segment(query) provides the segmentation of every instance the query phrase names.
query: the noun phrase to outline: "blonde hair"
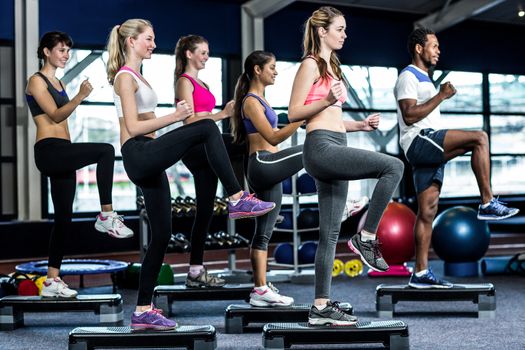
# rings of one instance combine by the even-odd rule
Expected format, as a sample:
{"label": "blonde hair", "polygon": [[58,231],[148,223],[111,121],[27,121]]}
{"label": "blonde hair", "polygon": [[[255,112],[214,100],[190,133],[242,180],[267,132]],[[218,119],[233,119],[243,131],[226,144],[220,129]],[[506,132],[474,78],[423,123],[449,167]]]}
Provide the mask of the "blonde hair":
{"label": "blonde hair", "polygon": [[143,33],[147,27],[153,28],[151,24],[148,20],[140,19],[128,19],[123,24],[114,26],[110,33],[107,44],[107,49],[109,56],[107,66],[107,74],[109,83],[113,84],[115,76],[119,69],[125,64],[126,48],[125,42],[128,37],[137,38],[139,34]]}
{"label": "blonde hair", "polygon": [[[327,6],[323,6],[312,13],[305,23],[305,27],[303,41],[303,59],[311,55],[316,60],[321,78],[328,78],[327,64],[320,56],[321,45],[318,30],[321,27],[327,30],[329,26],[337,16],[344,16],[342,12],[333,7]],[[340,66],[340,62],[335,52],[333,50],[330,57],[330,63],[332,70],[338,79],[342,79],[342,72]]]}

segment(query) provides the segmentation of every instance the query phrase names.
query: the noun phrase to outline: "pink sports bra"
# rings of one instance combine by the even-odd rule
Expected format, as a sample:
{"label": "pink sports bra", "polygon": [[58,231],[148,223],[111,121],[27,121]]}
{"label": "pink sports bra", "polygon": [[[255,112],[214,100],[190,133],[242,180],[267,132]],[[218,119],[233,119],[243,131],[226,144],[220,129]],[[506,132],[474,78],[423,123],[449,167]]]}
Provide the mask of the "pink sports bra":
{"label": "pink sports bra", "polygon": [[[304,105],[307,105],[322,99],[328,95],[330,91],[332,85],[338,82],[342,83],[342,81],[334,79],[332,76],[328,74],[328,77],[320,77],[311,87],[307,95]],[[341,97],[332,105],[335,106],[341,107],[347,98],[347,92],[346,88],[343,83],[342,89],[343,93]],[[307,57],[315,60],[315,58],[311,56]]]}
{"label": "pink sports bra", "polygon": [[[194,88],[192,95],[193,97],[193,103],[194,113],[203,112],[212,112],[213,108],[215,108],[216,101],[214,95],[206,88],[202,86],[194,79],[185,73],[180,76],[187,78],[193,84]],[[176,103],[180,100],[176,99]]]}

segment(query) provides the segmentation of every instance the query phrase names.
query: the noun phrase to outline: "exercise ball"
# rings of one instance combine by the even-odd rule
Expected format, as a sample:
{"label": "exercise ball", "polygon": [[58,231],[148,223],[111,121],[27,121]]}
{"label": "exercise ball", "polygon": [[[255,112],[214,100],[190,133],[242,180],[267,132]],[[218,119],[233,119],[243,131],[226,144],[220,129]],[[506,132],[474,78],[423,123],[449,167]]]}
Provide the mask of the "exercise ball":
{"label": "exercise ball", "polygon": [[305,173],[298,177],[297,182],[297,189],[298,193],[306,194],[307,193],[313,193],[317,192],[315,181],[309,174]]}
{"label": "exercise ball", "polygon": [[292,178],[290,177],[282,181],[282,189],[284,194],[291,194],[292,192]]}
{"label": "exercise ball", "polygon": [[278,228],[283,229],[292,229],[293,227],[293,214],[291,209],[282,209],[279,214],[279,215],[283,216],[283,220],[275,226]]}
{"label": "exercise ball", "polygon": [[453,276],[476,276],[478,273],[478,265],[477,261],[482,258],[488,249],[490,238],[490,231],[486,221],[477,220],[477,211],[471,208],[462,206],[457,206],[444,211],[433,221],[432,246],[437,255],[445,262],[445,274]]}
{"label": "exercise ball", "polygon": [[317,242],[310,241],[304,243],[299,246],[298,253],[298,259],[300,264],[310,264],[314,263],[317,246]]}
{"label": "exercise ball", "polygon": [[[414,227],[416,216],[410,208],[400,203],[392,202],[387,205],[379,224],[377,231],[377,238],[381,244],[381,251],[384,259],[390,265],[400,265],[412,259],[415,250],[414,245]],[[363,228],[367,217],[368,209],[362,216],[358,225],[358,234]]]}
{"label": "exercise ball", "polygon": [[319,227],[319,213],[318,209],[314,209],[307,208],[303,209],[302,209],[298,216],[297,221],[298,229],[315,228]]}
{"label": "exercise ball", "polygon": [[289,243],[282,243],[278,245],[274,251],[274,254],[275,262],[283,264],[293,264],[293,245]]}

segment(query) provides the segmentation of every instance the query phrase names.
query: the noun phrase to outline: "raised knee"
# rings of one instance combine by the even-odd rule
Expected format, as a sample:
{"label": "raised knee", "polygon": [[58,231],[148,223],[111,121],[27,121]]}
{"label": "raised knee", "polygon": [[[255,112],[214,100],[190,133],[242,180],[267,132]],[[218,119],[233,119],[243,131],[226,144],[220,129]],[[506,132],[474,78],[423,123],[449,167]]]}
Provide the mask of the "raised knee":
{"label": "raised knee", "polygon": [[418,215],[419,219],[427,223],[432,223],[437,213],[438,206],[437,203],[431,203],[424,207],[425,208],[420,208]]}
{"label": "raised knee", "polygon": [[484,131],[480,131],[478,132],[477,133],[477,142],[478,144],[483,146],[487,146],[489,142],[488,141],[488,136],[486,132]]}
{"label": "raised knee", "polygon": [[404,165],[402,161],[400,159],[392,157],[391,159],[390,166],[390,171],[396,178],[400,179],[403,175],[404,169]]}

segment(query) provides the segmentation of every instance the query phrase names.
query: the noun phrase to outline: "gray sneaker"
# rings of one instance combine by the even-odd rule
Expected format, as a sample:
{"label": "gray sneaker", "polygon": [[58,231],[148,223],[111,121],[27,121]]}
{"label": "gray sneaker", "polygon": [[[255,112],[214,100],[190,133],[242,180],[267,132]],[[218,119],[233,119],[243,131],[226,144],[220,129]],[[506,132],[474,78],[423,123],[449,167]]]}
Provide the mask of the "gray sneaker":
{"label": "gray sneaker", "polygon": [[383,258],[379,246],[379,240],[371,240],[364,242],[361,239],[361,234],[356,234],[348,241],[348,245],[351,250],[356,254],[360,255],[362,261],[370,268],[375,271],[382,272],[387,271],[389,267],[385,260]]}
{"label": "gray sneaker", "polygon": [[212,275],[208,275],[206,267],[204,267],[199,274],[195,277],[191,276],[188,272],[186,280],[185,284],[187,288],[218,288],[223,287],[227,282],[223,279]]}
{"label": "gray sneaker", "polygon": [[346,313],[339,308],[339,302],[334,302],[328,301],[326,307],[321,310],[317,309],[313,304],[309,312],[308,320],[308,324],[312,326],[351,326],[357,324],[357,317]]}

